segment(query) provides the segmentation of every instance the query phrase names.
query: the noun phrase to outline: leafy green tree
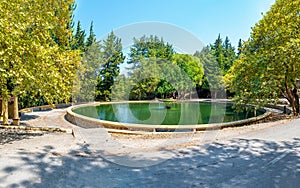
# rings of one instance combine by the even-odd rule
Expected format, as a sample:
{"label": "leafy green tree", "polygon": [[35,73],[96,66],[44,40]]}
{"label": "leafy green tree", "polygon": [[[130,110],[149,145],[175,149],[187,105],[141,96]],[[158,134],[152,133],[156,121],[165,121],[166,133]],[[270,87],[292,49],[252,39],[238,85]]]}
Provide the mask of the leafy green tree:
{"label": "leafy green tree", "polygon": [[[191,90],[202,84],[202,79],[204,75],[204,72],[203,65],[198,57],[193,56],[188,54],[177,54],[173,55],[173,61],[180,69],[184,71],[182,75],[177,75],[180,79],[181,85],[186,87],[182,87],[182,91],[179,91],[183,97],[186,93],[185,92],[189,91],[190,93],[190,98],[191,96]],[[187,78],[191,80],[193,84],[188,84]]]}
{"label": "leafy green tree", "polygon": [[138,68],[141,63],[141,59],[158,58],[163,60],[170,61],[171,60],[174,53],[173,47],[169,44],[165,43],[162,38],[160,39],[156,36],[150,35],[152,36],[148,37],[144,36],[139,39],[133,38],[134,43],[133,45],[130,49],[129,59],[127,63],[130,65],[129,69],[132,70]]}
{"label": "leafy green tree", "polygon": [[286,0],[277,0],[271,8],[257,24],[252,28],[252,32],[250,38],[243,45],[239,60],[235,62],[227,76],[226,75],[228,84],[236,94],[236,98],[237,104],[253,103],[258,107],[270,102],[271,98],[275,100],[282,96],[283,96],[289,101],[295,115],[299,114],[299,98],[297,90],[297,79],[299,78],[300,70],[300,64],[299,60],[300,54],[300,31],[299,33],[300,18],[299,14],[300,10],[300,1]]}
{"label": "leafy green tree", "polygon": [[[5,104],[10,94],[16,97],[21,97],[30,92],[32,98],[39,96],[43,97],[45,101],[51,104],[58,101],[68,101],[71,95],[72,85],[75,70],[80,60],[79,51],[74,51],[69,49],[69,40],[72,35],[72,31],[67,26],[71,22],[69,6],[74,3],[72,0],[60,1],[59,3],[54,0],[45,1],[37,0],[17,0],[13,1],[3,0],[0,5],[0,52],[1,56],[0,65],[0,91]],[[5,121],[7,121],[7,117],[4,117]]]}
{"label": "leafy green tree", "polygon": [[139,99],[137,100],[146,99],[152,99],[155,97],[155,93],[157,86],[160,81],[161,74],[160,70],[161,70],[159,66],[163,64],[162,60],[157,58],[153,57],[146,59],[142,57],[141,57],[139,61],[139,68],[137,68],[131,72],[130,77],[131,83],[134,83],[133,87],[130,94],[129,99]]}
{"label": "leafy green tree", "polygon": [[[166,81],[159,78],[161,68],[159,67],[172,62],[172,56],[174,53],[173,47],[169,44],[164,42],[163,39],[160,39],[156,36],[151,36],[149,37],[144,36],[139,39],[134,38],[134,43],[130,50],[128,63],[129,65],[129,75],[131,76],[132,82],[136,83],[135,87],[132,90],[130,97],[132,99],[149,99],[154,98],[155,94],[163,95],[164,91],[168,90],[172,87]],[[161,87],[157,90],[157,86]]]}
{"label": "leafy green tree", "polygon": [[[70,18],[68,23],[67,25],[67,29],[72,31],[73,34],[74,29],[74,24],[75,26],[74,21],[74,11],[75,11],[77,6],[74,0],[71,4],[70,2],[69,8],[69,12],[68,10],[69,14],[69,18]],[[72,36],[71,38],[70,36],[70,45],[71,43],[71,42],[73,35]]]}
{"label": "leafy green tree", "polygon": [[122,49],[121,39],[116,36],[112,31],[108,36],[106,40],[102,41],[101,46],[101,62],[100,75],[98,76],[97,87],[97,94],[96,99],[98,100],[102,100],[107,101],[111,100],[111,95],[113,84],[114,86],[115,78],[119,75],[120,69],[120,63],[121,65],[124,61],[125,57],[123,54]]}
{"label": "leafy green tree", "polygon": [[[75,2],[74,1],[70,3],[68,7],[69,7],[68,10],[64,11],[59,10],[55,10],[55,15],[61,19],[63,21],[67,21],[66,28],[62,27],[56,27],[50,31],[53,41],[63,49],[69,50],[72,49],[72,45],[73,35],[70,35],[70,33],[73,33],[74,25],[73,19],[74,17],[74,13],[76,6]],[[18,102],[19,102],[19,106],[20,108],[24,108],[34,106],[38,106],[47,104],[47,103],[43,96],[39,94],[35,97],[32,96],[34,96],[31,91],[27,91],[27,92],[20,96]],[[63,33],[65,32],[60,29],[65,29],[69,32],[65,33]],[[64,17],[69,17],[69,19],[64,19]],[[60,102],[65,102],[63,101],[57,101]]]}

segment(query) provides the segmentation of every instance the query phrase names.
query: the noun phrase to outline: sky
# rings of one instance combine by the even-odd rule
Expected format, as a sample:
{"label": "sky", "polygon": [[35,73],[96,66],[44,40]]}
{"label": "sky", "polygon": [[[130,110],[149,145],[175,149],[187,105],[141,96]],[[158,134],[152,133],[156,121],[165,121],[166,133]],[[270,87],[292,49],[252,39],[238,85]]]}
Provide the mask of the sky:
{"label": "sky", "polygon": [[[117,31],[129,25],[134,24],[148,22],[155,22],[169,24],[188,32],[198,39],[205,45],[213,43],[220,34],[223,39],[228,36],[233,46],[237,46],[239,39],[246,40],[250,37],[251,29],[262,17],[262,13],[266,13],[270,8],[273,3],[274,5],[275,0],[146,0],[76,0],[77,7],[74,13],[75,15],[74,20],[76,24],[79,19],[82,26],[88,34],[91,21],[93,21],[94,27],[94,31],[98,40],[104,39],[102,38],[112,31]],[[127,33],[127,30],[122,31]]]}

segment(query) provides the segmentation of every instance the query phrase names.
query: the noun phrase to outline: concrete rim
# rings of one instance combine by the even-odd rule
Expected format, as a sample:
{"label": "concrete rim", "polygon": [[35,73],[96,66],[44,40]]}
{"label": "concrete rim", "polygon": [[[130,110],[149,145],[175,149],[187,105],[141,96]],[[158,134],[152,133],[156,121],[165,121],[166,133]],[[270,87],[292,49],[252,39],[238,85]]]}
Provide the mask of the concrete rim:
{"label": "concrete rim", "polygon": [[[159,101],[119,101],[117,102],[96,102],[72,106],[67,109],[66,115],[66,119],[70,122],[80,127],[85,128],[99,128],[116,129],[120,131],[124,130],[124,132],[132,131],[155,132],[162,130],[165,131],[175,131],[192,132],[210,130],[215,130],[224,128],[229,127],[235,127],[240,126],[258,121],[266,118],[271,115],[271,111],[267,108],[261,108],[266,112],[259,116],[237,121],[221,123],[206,124],[188,125],[152,125],[142,124],[124,123],[101,120],[84,116],[73,112],[72,110],[83,107],[88,106],[96,106],[102,104],[109,104],[132,103],[156,103]],[[225,103],[223,102],[232,103],[232,102],[228,100],[192,100],[191,101],[208,102]]]}

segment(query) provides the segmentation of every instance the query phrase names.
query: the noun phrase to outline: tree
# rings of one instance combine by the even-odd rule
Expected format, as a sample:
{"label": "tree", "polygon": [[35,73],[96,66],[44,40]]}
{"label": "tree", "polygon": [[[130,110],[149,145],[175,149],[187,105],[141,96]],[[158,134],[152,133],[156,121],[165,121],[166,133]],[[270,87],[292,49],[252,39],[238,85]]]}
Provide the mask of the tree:
{"label": "tree", "polygon": [[[162,95],[166,90],[170,90],[171,86],[167,81],[159,78],[161,74],[160,66],[164,66],[168,63],[172,63],[172,57],[174,53],[173,47],[169,44],[164,42],[162,38],[160,39],[156,36],[149,36],[151,37],[144,36],[139,39],[134,38],[134,43],[130,50],[129,59],[127,63],[129,64],[129,73],[131,81],[136,84],[132,90],[130,97],[132,99],[149,99],[154,98],[156,94]],[[157,90],[158,85],[160,88]]]}
{"label": "tree", "polygon": [[111,100],[111,93],[113,85],[114,85],[115,79],[119,74],[120,70],[120,63],[121,65],[124,61],[125,57],[123,54],[122,49],[121,39],[116,36],[112,31],[108,36],[106,40],[104,40],[101,44],[101,62],[100,75],[98,76],[97,89],[97,94],[96,99],[98,100],[102,100],[107,101]]}
{"label": "tree", "polygon": [[85,46],[88,47],[92,45],[92,44],[96,42],[96,36],[93,30],[93,22],[91,22],[89,33],[89,35],[86,41]]}
{"label": "tree", "polygon": [[230,38],[226,37],[224,43],[220,35],[219,33],[218,37],[213,45],[210,45],[210,49],[213,53],[221,69],[222,74],[225,75],[232,65],[234,60],[236,60],[235,49],[231,44],[229,39]]}
{"label": "tree", "polygon": [[99,77],[101,65],[101,48],[99,42],[95,42],[88,46],[86,51],[83,55],[82,59],[78,67],[77,74],[77,76],[74,81],[73,93],[72,98],[73,96],[73,102],[77,103],[90,102],[95,101],[95,98],[98,92],[96,92],[97,78]]}
{"label": "tree", "polygon": [[102,56],[100,42],[96,42],[96,36],[93,30],[93,22],[91,22],[88,38],[85,43],[85,33],[80,27],[80,22],[78,22],[77,29],[75,36],[75,40],[77,43],[79,49],[84,50],[82,56],[83,57],[78,67],[77,77],[75,78],[73,90],[73,102],[89,102],[94,101],[99,92],[96,90],[97,80],[100,74],[101,60],[101,54]]}
{"label": "tree", "polygon": [[[70,2],[67,10],[55,10],[55,14],[58,18],[59,16],[60,21],[64,21],[67,22],[66,27],[55,27],[49,31],[51,34],[53,40],[56,44],[60,46],[61,49],[70,50],[72,49],[72,45],[73,35],[70,34],[73,33],[73,28],[74,24],[73,20],[74,16],[74,11],[76,7],[74,0],[73,2]],[[48,103],[47,102],[42,95],[38,94],[34,97],[32,96],[35,96],[34,92],[30,91],[28,91],[20,96],[19,97],[19,106],[20,108],[24,108],[34,106],[44,105]],[[62,30],[67,30],[68,32],[67,33]],[[60,22],[56,24],[60,25]],[[64,101],[60,101],[58,102],[62,102]]]}
{"label": "tree", "polygon": [[132,84],[130,79],[123,74],[120,74],[115,80],[115,82],[112,89],[112,100],[128,100],[129,98],[130,91],[131,87],[130,87]]}
{"label": "tree", "polygon": [[239,39],[238,46],[238,51],[237,56],[241,56],[240,55],[242,51],[242,41],[243,40]]}
{"label": "tree", "polygon": [[232,65],[233,63],[237,58],[235,52],[235,48],[232,46],[228,37],[226,37],[223,45],[224,51],[224,57],[223,72],[225,73],[224,75],[226,74]]}
{"label": "tree", "polygon": [[72,35],[72,31],[67,27],[71,20],[69,6],[74,3],[72,0],[60,1],[51,0],[46,2],[39,0],[17,0],[13,1],[3,0],[0,5],[0,52],[1,56],[0,65],[0,82],[1,94],[5,104],[10,94],[11,96],[20,97],[26,95],[27,91],[31,93],[31,97],[41,96],[50,104],[59,101],[69,101],[75,70],[80,59],[78,51],[73,51],[69,49],[69,40]]}
{"label": "tree", "polygon": [[300,54],[300,31],[299,33],[300,18],[299,14],[300,10],[300,1],[286,0],[277,0],[271,8],[257,24],[252,29],[251,37],[243,44],[242,51],[237,62],[235,62],[228,75],[226,76],[228,84],[236,94],[236,100],[237,104],[253,103],[258,107],[270,102],[271,99],[277,100],[279,97],[283,96],[289,101],[295,115],[299,114],[299,98],[297,90],[297,79],[299,78],[300,68],[299,56]]}
{"label": "tree", "polygon": [[197,51],[194,55],[200,59],[203,64],[204,72],[203,83],[202,87],[210,92],[212,98],[216,98],[220,96],[224,97],[224,85],[222,73],[221,69],[218,63],[213,51],[211,50],[210,46],[205,46],[207,47],[203,48],[201,52]]}
{"label": "tree", "polygon": [[130,57],[127,63],[132,67],[129,67],[130,71],[131,70],[138,68],[141,63],[141,58],[144,59],[155,58],[153,57],[158,58],[163,60],[170,61],[172,58],[173,53],[174,55],[174,50],[170,44],[165,44],[162,38],[160,39],[156,36],[150,35],[152,36],[148,37],[144,36],[139,39],[133,38],[134,43],[133,45],[130,49],[130,53],[129,55]]}
{"label": "tree", "polygon": [[211,50],[212,50],[215,57],[219,65],[219,66],[221,69],[223,76],[225,73],[225,63],[224,50],[223,41],[219,33],[218,37],[213,45],[211,45]]}
{"label": "tree", "polygon": [[83,53],[86,49],[85,48],[85,37],[86,35],[84,30],[82,30],[81,25],[79,20],[77,23],[76,33],[75,31],[75,33],[73,43],[73,49],[77,49],[82,51]]}
{"label": "tree", "polygon": [[[190,91],[190,98],[191,96],[191,90],[197,86],[202,85],[202,79],[204,75],[204,72],[203,65],[198,57],[187,54],[177,54],[173,55],[173,60],[174,64],[178,66],[184,73],[176,76],[180,78],[179,81],[182,84],[179,84],[185,87],[180,87],[181,89],[182,90],[178,92],[183,96],[185,95],[185,92]],[[192,83],[193,84],[188,84],[188,83]],[[190,82],[188,80],[189,78]]]}

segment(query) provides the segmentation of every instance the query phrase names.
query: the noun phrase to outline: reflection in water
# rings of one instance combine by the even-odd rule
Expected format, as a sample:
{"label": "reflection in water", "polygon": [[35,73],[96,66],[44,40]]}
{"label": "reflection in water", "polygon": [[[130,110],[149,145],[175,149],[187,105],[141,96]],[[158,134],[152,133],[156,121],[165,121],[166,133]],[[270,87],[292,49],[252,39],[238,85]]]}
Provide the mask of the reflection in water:
{"label": "reflection in water", "polygon": [[[103,120],[118,122],[129,123],[145,124],[160,125],[185,125],[198,124],[217,123],[235,121],[249,118],[254,116],[254,113],[251,111],[237,112],[233,109],[231,104],[221,103],[214,103],[192,102],[175,102],[167,105],[171,108],[166,108],[164,103],[132,103],[110,104],[102,104],[98,106],[94,106],[82,107],[74,110],[74,112],[82,115]],[[261,115],[258,112],[257,115]]]}

